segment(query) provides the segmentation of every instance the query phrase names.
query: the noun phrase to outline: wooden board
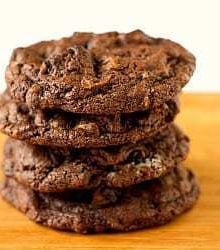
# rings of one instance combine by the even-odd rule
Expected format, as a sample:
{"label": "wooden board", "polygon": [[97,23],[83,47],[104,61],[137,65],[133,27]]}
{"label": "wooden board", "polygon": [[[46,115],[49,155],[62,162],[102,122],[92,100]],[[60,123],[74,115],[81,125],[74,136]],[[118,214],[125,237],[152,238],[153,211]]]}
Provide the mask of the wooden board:
{"label": "wooden board", "polygon": [[[173,222],[165,226],[156,228],[128,233],[93,235],[82,236],[77,234],[56,231],[37,225],[30,221],[22,214],[0,199],[0,249],[4,250],[11,249],[74,249],[153,249],[220,249],[220,95],[202,94],[184,94],[182,97],[182,111],[177,120],[191,138],[191,152],[185,164],[185,165],[194,169],[198,176],[201,184],[202,194],[197,205],[189,212],[181,216]],[[1,148],[4,140],[4,136],[0,136]]]}

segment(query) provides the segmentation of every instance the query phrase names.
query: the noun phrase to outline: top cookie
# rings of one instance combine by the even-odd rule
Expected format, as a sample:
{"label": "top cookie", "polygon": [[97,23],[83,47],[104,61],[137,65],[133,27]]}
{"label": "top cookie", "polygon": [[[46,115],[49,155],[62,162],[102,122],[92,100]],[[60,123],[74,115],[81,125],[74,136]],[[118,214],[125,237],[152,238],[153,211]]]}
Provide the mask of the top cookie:
{"label": "top cookie", "polygon": [[195,68],[195,60],[194,56],[181,46],[169,40],[158,38],[153,38],[138,30],[126,34],[122,34],[115,32],[111,32],[102,34],[84,33],[75,33],[70,37],[58,40],[46,41],[35,44],[25,48],[18,48],[14,50],[12,57],[6,71],[6,78],[12,97],[17,100],[26,103],[29,107],[42,109],[57,108],[76,113],[108,114],[119,113],[127,113],[145,110],[151,106],[156,106],[174,97],[189,80]]}

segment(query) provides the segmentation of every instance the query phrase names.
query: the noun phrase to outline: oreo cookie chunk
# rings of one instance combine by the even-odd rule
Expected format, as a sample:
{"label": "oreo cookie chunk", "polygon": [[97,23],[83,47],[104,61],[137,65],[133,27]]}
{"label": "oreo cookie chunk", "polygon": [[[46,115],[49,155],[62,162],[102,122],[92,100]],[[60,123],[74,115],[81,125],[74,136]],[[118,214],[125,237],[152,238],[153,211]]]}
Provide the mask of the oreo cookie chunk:
{"label": "oreo cookie chunk", "polygon": [[184,168],[178,167],[168,174],[160,178],[121,190],[120,197],[116,202],[105,203],[96,205],[96,201],[93,202],[89,199],[71,192],[58,194],[54,193],[47,194],[34,191],[19,183],[11,178],[7,178],[1,188],[1,194],[3,198],[22,212],[26,214],[28,218],[38,223],[61,230],[74,231],[80,233],[98,233],[106,231],[128,231],[165,224],[190,208],[195,204],[199,194],[199,188],[196,180],[192,172]]}
{"label": "oreo cookie chunk", "polygon": [[70,37],[57,40],[41,42],[25,48],[19,48],[15,49],[6,72],[6,80],[12,96],[20,102],[26,103],[29,107],[39,109],[62,109],[66,111],[77,113],[104,114],[126,113],[140,111],[144,111],[154,106],[160,105],[176,96],[184,85],[188,82],[195,68],[195,60],[194,56],[178,44],[166,39],[151,37],[138,30],[125,34],[120,34],[116,32],[111,32],[102,34],[84,33],[75,33]]}
{"label": "oreo cookie chunk", "polygon": [[101,186],[105,186],[113,188],[122,188],[155,178],[159,177],[176,167],[179,163],[185,159],[189,149],[189,142],[188,137],[183,134],[183,132],[174,125],[170,125],[169,127],[152,138],[136,144],[131,144],[100,149],[90,149],[70,150],[50,148],[39,146],[30,145],[10,138],[5,145],[3,167],[6,176],[11,177],[35,190],[42,192],[61,192],[72,189],[93,189]]}
{"label": "oreo cookie chunk", "polygon": [[10,97],[6,91],[0,98],[0,130],[4,133],[16,139],[24,140],[32,144],[46,145],[51,146],[80,148],[81,147],[100,147],[112,145],[119,145],[127,143],[134,143],[140,140],[151,137],[164,128],[172,121],[179,110],[177,100],[171,100],[153,109],[129,114],[101,115],[103,116],[77,114],[69,113],[58,110],[53,110],[46,111],[29,109],[26,105],[14,102]]}

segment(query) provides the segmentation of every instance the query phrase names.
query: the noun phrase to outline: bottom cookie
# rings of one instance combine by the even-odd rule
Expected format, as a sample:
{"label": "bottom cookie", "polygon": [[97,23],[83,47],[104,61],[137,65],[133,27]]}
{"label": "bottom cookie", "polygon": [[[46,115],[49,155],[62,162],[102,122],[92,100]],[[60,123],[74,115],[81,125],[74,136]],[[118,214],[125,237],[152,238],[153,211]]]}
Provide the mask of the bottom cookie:
{"label": "bottom cookie", "polygon": [[197,199],[199,194],[199,188],[195,176],[191,171],[181,167],[177,167],[170,173],[162,177],[121,190],[119,199],[114,203],[104,203],[98,206],[86,199],[81,201],[77,195],[73,192],[54,194],[56,193],[49,194],[36,192],[24,186],[11,178],[6,178],[1,188],[1,193],[2,197],[18,209],[24,213],[32,220],[39,223],[56,229],[74,231],[80,233],[89,233],[109,231],[128,231],[165,224],[193,206]]}

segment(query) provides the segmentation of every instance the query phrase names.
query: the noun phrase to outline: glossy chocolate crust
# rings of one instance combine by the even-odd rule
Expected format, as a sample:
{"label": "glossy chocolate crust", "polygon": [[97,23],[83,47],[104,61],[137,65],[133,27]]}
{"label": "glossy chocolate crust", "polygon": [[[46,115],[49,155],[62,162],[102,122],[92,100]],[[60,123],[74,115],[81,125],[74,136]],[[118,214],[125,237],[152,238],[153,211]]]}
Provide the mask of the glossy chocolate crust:
{"label": "glossy chocolate crust", "polygon": [[166,39],[151,37],[138,30],[129,33],[123,34],[112,32],[102,34],[86,33],[75,33],[70,37],[57,40],[40,42],[25,48],[18,48],[14,50],[12,57],[6,71],[6,80],[11,94],[13,98],[20,102],[26,103],[30,108],[45,109],[57,109],[57,108],[76,113],[103,114],[127,113],[146,110],[154,106],[159,106],[165,102],[175,97],[189,80],[195,68],[195,60],[194,56],[178,44]]}

